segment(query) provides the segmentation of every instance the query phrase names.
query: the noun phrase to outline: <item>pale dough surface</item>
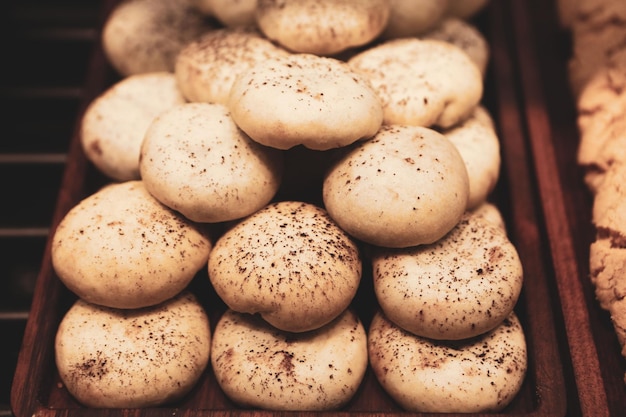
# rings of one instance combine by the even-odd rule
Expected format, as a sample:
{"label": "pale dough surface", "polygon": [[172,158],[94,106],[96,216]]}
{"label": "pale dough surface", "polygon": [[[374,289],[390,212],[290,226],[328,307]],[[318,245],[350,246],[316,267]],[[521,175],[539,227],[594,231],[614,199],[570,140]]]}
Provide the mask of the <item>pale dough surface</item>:
{"label": "pale dough surface", "polygon": [[148,193],[141,181],[129,181],[108,185],[82,200],[66,214],[54,232],[51,251],[53,267],[61,280],[75,294],[89,302],[115,308],[138,308],[157,304],[182,291],[207,262],[212,243],[206,231],[201,227],[161,204]]}
{"label": "pale dough surface", "polygon": [[299,145],[316,150],[325,150],[342,147],[374,135],[382,125],[383,111],[380,99],[366,78],[353,71],[346,63],[337,59],[309,54],[293,54],[283,58],[278,57],[261,62],[239,75],[231,88],[228,106],[237,125],[253,139],[261,144],[284,150]]}
{"label": "pale dough surface", "polygon": [[189,42],[206,32],[214,29],[215,25],[191,4],[191,0],[127,0],[119,3],[107,18],[102,33],[102,45],[107,58],[112,66],[120,75],[125,76],[139,73],[161,71],[173,72],[176,58],[181,49]]}
{"label": "pale dough surface", "polygon": [[380,306],[388,318],[400,327],[414,334],[434,339],[457,340],[476,336],[492,329],[513,311],[522,289],[523,277],[522,264],[516,249],[504,230],[480,216],[468,212],[452,231],[433,244],[401,249],[379,249],[374,252],[372,260],[374,291]]}
{"label": "pale dough surface", "polygon": [[238,219],[251,214],[265,205],[273,198],[281,184],[283,169],[283,155],[280,151],[263,146],[252,140],[237,127],[225,105],[210,103],[187,103],[175,107],[161,114],[149,127],[141,147],[139,168],[142,178],[148,191],[162,203],[196,222],[214,223]]}
{"label": "pale dough surface", "polygon": [[483,77],[479,68],[461,48],[446,41],[431,39],[401,38],[388,41],[364,50],[349,59],[348,64],[357,72],[368,78],[383,102],[384,124],[403,124],[447,128],[452,126],[468,117],[482,98],[483,90]]}
{"label": "pale dough surface", "polygon": [[268,38],[297,53],[308,53],[326,56],[337,54],[349,48],[365,45],[380,35],[387,23],[390,11],[390,5],[389,0],[293,0],[286,2],[282,0],[258,0],[256,19],[257,25]]}
{"label": "pale dough surface", "polygon": [[176,61],[175,70],[176,78],[182,94],[191,102],[212,102],[226,105],[231,88],[237,75],[258,63],[266,60],[274,56],[284,56],[289,55],[287,51],[272,43],[256,30],[248,28],[223,28],[208,32],[185,46],[181,51]]}
{"label": "pale dough surface", "polygon": [[186,101],[178,87],[176,79],[171,72],[151,72],[128,76],[115,83],[92,101],[84,113],[81,123],[81,143],[86,156],[100,171],[112,179],[117,181],[140,180],[139,167],[139,154],[142,141],[150,123],[162,112]]}
{"label": "pale dough surface", "polygon": [[97,306],[78,299],[66,313],[58,328],[55,341],[55,361],[64,387],[84,406],[98,408],[144,408],[173,403],[188,394],[198,381],[209,364],[211,337],[208,316],[194,295],[186,291],[159,305],[141,309],[121,310]]}
{"label": "pale dough surface", "polygon": [[367,337],[363,324],[351,310],[346,310],[330,323],[316,330],[297,334],[281,331],[269,325],[257,316],[238,313],[228,309],[217,324],[213,337],[211,361],[218,382],[228,397],[240,405],[268,410],[307,411],[324,411],[337,410],[349,402],[359,387],[367,369]]}
{"label": "pale dough surface", "polygon": [[333,219],[346,231],[357,238],[373,245],[387,247],[406,247],[435,242],[446,234],[458,223],[466,209],[469,195],[469,180],[465,164],[456,147],[442,134],[426,127],[399,126],[384,126],[375,137],[349,149],[328,171],[323,182],[323,198],[326,208]]}
{"label": "pale dough surface", "polygon": [[384,389],[405,411],[446,413],[447,412],[470,413],[499,411],[506,407],[520,390],[524,380],[528,366],[527,349],[524,331],[516,313],[511,313],[493,330],[478,337],[457,341],[437,341],[412,335],[393,324],[379,311],[374,317],[368,331],[368,347],[370,363],[374,373]]}
{"label": "pale dough surface", "polygon": [[309,203],[294,201],[281,201],[267,206],[235,225],[217,240],[208,262],[209,277],[217,293],[231,309],[246,313],[258,313],[275,327],[292,332],[301,332],[318,328],[331,321],[347,308],[356,294],[361,279],[362,262],[358,246],[328,215],[324,209]]}

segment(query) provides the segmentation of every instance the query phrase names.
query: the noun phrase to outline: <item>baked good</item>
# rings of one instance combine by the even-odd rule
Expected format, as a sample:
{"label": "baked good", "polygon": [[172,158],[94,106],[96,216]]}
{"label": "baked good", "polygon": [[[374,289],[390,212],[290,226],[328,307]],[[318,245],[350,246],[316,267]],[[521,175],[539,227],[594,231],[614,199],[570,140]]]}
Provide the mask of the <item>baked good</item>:
{"label": "baked good", "polygon": [[141,144],[148,126],[160,113],[185,101],[177,85],[176,79],[171,72],[151,72],[132,75],[124,78],[112,85],[91,102],[82,117],[80,134],[81,144],[86,156],[98,170],[115,181],[140,180],[139,167],[139,156]]}
{"label": "baked good", "polygon": [[355,295],[361,279],[362,265],[358,246],[343,230],[339,228],[322,208],[310,203],[295,201],[280,201],[271,204],[244,219],[223,234],[216,242],[208,261],[209,278],[217,294],[233,310],[245,313],[257,313],[274,327],[291,332],[303,332],[318,328],[330,322],[348,307]]}
{"label": "baked good", "polygon": [[438,341],[416,336],[397,327],[378,311],[372,320],[368,333],[368,349],[371,368],[383,388],[405,411],[443,413],[475,413],[499,411],[505,408],[520,390],[524,380],[528,364],[526,341],[522,326],[515,313],[511,313],[501,324],[491,331],[477,337],[458,341]]}
{"label": "baked good", "polygon": [[299,145],[316,150],[326,150],[345,146],[362,139],[372,137],[382,124],[383,112],[381,103],[377,94],[363,77],[356,73],[344,62],[337,59],[309,54],[292,54],[286,57],[270,58],[241,73],[235,80],[231,88],[228,106],[234,120],[240,128],[256,141],[264,145],[284,150]]}
{"label": "baked good", "polygon": [[343,229],[356,238],[373,245],[387,247],[406,247],[432,243],[444,236],[458,223],[466,209],[469,195],[469,181],[465,164],[457,149],[444,135],[430,128],[402,125],[384,125],[374,138],[351,147],[330,167],[323,181],[322,187],[324,204],[330,215]]}
{"label": "baked good", "polygon": [[581,90],[576,103],[579,138],[577,157],[578,164],[584,168],[585,172],[584,180],[590,191],[595,192],[601,182],[607,169],[616,161],[626,163],[626,157],[624,150],[626,143],[626,117],[626,96],[624,92],[626,87],[626,59],[624,60],[610,60],[589,79]]}
{"label": "baked good", "polygon": [[191,0],[125,0],[116,4],[113,10],[108,16],[103,28],[101,37],[103,50],[109,62],[122,77],[139,73],[164,71],[173,72],[177,54],[188,43],[203,33],[215,29],[216,25],[202,13],[192,5]]}
{"label": "baked good", "polygon": [[372,255],[372,263],[374,292],[381,308],[387,318],[403,329],[419,336],[435,339],[456,340],[473,337],[493,329],[513,311],[521,291],[523,280],[523,268],[517,251],[503,229],[485,219],[468,212],[454,229],[433,244],[399,249],[389,249],[377,248]]}
{"label": "baked good", "polygon": [[468,210],[471,212],[472,216],[476,216],[484,218],[503,230],[507,231],[506,223],[504,219],[503,215],[499,207],[495,204],[489,201],[485,201],[474,209]]}
{"label": "baked good", "polygon": [[61,381],[70,394],[84,406],[98,408],[143,408],[175,403],[189,393],[196,384],[207,367],[210,359],[211,336],[208,316],[194,295],[186,290],[174,297],[155,306],[138,309],[113,309],[92,304],[80,299],[76,300],[64,316],[57,330],[55,341],[55,360]]}
{"label": "baked good", "polygon": [[363,325],[356,314],[350,310],[341,313],[335,320],[316,330],[296,334],[279,330],[271,326],[257,316],[227,310],[220,318],[214,331],[211,352],[211,363],[218,383],[227,396],[240,406],[278,411],[326,411],[337,410],[348,403],[355,394],[365,374],[368,362],[367,349],[367,336]]}
{"label": "baked good", "polygon": [[256,22],[261,31],[270,39],[290,50],[297,53],[307,53],[326,56],[337,54],[350,48],[364,45],[378,37],[385,27],[388,21],[390,5],[389,0],[293,0],[289,1],[279,0],[258,0],[256,16]]}
{"label": "baked good", "polygon": [[172,297],[184,289],[200,269],[206,266],[212,243],[205,230],[164,206],[149,194],[140,180],[109,184],[82,200],[65,215],[54,232],[51,244],[51,254],[53,267],[61,281],[74,293],[88,302],[109,307],[130,309],[154,305]]}
{"label": "baked good", "polygon": [[467,53],[472,60],[478,67],[485,78],[487,70],[490,54],[490,47],[486,38],[482,32],[472,23],[463,19],[450,16],[445,16],[436,26],[421,35],[422,38],[429,39],[433,39],[445,41],[457,46]]}
{"label": "baked good", "polygon": [[469,183],[469,190],[468,209],[473,209],[485,201],[494,189],[499,178],[501,164],[500,143],[492,118],[487,109],[480,105],[475,108],[470,117],[451,128],[442,131],[443,135],[455,145],[465,164],[468,173]]}
{"label": "baked good", "polygon": [[257,6],[257,0],[192,0],[195,7],[206,15],[216,18],[220,23],[226,27],[250,27],[256,25],[256,19],[255,15]]}
{"label": "baked good", "polygon": [[258,63],[266,60],[274,56],[284,56],[289,55],[287,51],[274,44],[256,30],[248,28],[224,28],[211,31],[191,42],[182,49],[176,61],[175,72],[179,88],[186,99],[192,102],[211,102],[227,105],[231,87],[237,75]]}
{"label": "baked good", "polygon": [[215,223],[242,218],[265,206],[274,196],[280,186],[283,169],[283,155],[280,151],[260,145],[251,139],[236,126],[225,105],[209,103],[187,103],[175,107],[161,114],[148,128],[140,152],[140,174],[147,190],[162,203],[196,222]]}
{"label": "baked good", "polygon": [[389,18],[386,26],[380,37],[383,39],[392,39],[422,35],[435,27],[444,17],[448,8],[448,0],[390,0],[390,9]]}
{"label": "baked good", "polygon": [[383,124],[405,124],[432,127],[448,128],[467,118],[482,98],[483,90],[483,79],[479,68],[461,48],[448,42],[432,39],[402,38],[387,41],[367,49],[351,57],[347,62],[356,71],[369,80],[382,101],[384,113]]}

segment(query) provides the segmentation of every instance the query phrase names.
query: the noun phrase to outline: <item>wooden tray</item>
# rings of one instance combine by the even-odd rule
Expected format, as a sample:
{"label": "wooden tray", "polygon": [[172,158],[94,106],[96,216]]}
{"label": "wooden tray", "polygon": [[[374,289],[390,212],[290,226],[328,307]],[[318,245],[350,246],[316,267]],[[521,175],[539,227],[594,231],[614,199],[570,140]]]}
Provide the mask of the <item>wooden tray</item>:
{"label": "wooden tray", "polygon": [[[492,59],[487,80],[484,102],[492,113],[497,124],[502,146],[503,170],[492,200],[501,207],[512,239],[518,249],[525,271],[524,287],[516,309],[526,332],[529,355],[528,373],[520,393],[504,411],[490,415],[544,416],[617,415],[626,408],[623,380],[624,368],[608,317],[596,306],[587,276],[587,249],[591,234],[589,223],[589,200],[574,162],[576,140],[571,103],[565,87],[563,42],[566,37],[556,26],[552,5],[541,1],[495,0],[476,20],[491,44]],[[255,417],[292,416],[399,417],[406,414],[421,416],[426,414],[403,412],[383,391],[369,370],[355,399],[344,409],[331,413],[278,412],[238,409],[222,394],[209,368],[194,391],[183,401],[172,406],[144,409],[91,409],[79,406],[63,388],[54,364],[54,337],[59,322],[75,298],[61,283],[52,270],[49,242],[37,282],[12,388],[11,401],[15,417],[115,417],[120,416]],[[106,182],[86,160],[81,149],[76,128],[72,140],[65,174],[53,219],[52,230],[71,207]],[[98,47],[91,61],[82,109],[116,78]],[[192,283],[215,323],[224,306],[211,290],[207,277],[201,273]],[[366,271],[363,285],[354,301],[354,306],[366,324],[376,307]],[[103,1],[103,19],[116,2]],[[535,34],[552,37],[549,42]]]}

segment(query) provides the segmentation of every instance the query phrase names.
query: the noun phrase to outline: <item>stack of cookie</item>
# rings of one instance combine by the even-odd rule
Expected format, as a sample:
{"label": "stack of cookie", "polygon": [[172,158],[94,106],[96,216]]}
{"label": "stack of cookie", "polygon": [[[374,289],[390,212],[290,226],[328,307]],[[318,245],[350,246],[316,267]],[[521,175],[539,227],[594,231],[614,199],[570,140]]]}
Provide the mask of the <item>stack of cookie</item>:
{"label": "stack of cookie", "polygon": [[[487,2],[459,0],[276,1],[224,2],[216,0],[127,0],[115,8],[103,30],[103,48],[122,79],[96,99],[84,114],[81,137],[86,156],[114,182],[77,205],[57,229],[53,254],[58,275],[83,301],[132,314],[138,309],[160,306],[186,293],[185,286],[204,267],[213,287],[227,307],[211,336],[210,361],[218,383],[233,402],[248,407],[290,410],[328,410],[341,408],[355,395],[369,363],[382,386],[405,410],[471,412],[504,409],[521,387],[527,366],[524,333],[514,311],[524,276],[517,253],[507,236],[499,209],[488,201],[500,174],[500,147],[493,120],[481,103],[489,53],[488,43],[469,21]],[[368,332],[351,307],[360,286],[364,268],[372,271],[378,306]],[[154,405],[155,401],[95,401],[72,388],[71,392],[82,402],[107,407]],[[162,402],[180,398],[181,392],[162,391]],[[115,359],[102,349],[112,378]],[[61,372],[69,389],[74,376]],[[149,40],[132,34],[137,29]],[[61,370],[66,358],[58,356]]]}
{"label": "stack of cookie", "polygon": [[573,53],[569,66],[570,81],[578,112],[577,122],[579,133],[578,163],[585,169],[585,182],[593,196],[592,222],[596,230],[595,240],[590,247],[590,274],[600,306],[609,312],[624,356],[626,357],[626,280],[624,273],[626,266],[626,195],[624,187],[626,176],[626,48],[626,29],[623,24],[626,19],[626,2],[607,0],[579,0],[560,7],[560,13],[569,16],[565,22],[572,35]]}

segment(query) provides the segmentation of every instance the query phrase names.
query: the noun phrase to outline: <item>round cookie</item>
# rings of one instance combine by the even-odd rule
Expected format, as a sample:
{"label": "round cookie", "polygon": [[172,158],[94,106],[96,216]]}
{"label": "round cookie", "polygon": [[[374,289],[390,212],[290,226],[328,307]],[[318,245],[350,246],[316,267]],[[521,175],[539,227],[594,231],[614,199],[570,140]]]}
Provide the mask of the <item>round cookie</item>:
{"label": "round cookie", "polygon": [[355,394],[366,372],[368,360],[366,332],[360,320],[351,310],[347,310],[330,323],[319,329],[304,333],[293,333],[281,331],[269,325],[257,316],[242,314],[228,309],[219,320],[214,331],[211,352],[211,364],[219,384],[227,396],[241,406],[277,411],[328,411],[337,410],[348,403]]}
{"label": "round cookie", "polygon": [[431,127],[448,128],[467,118],[479,103],[483,93],[483,77],[478,67],[464,50],[448,42],[433,39],[401,38],[387,41],[360,52],[347,61],[352,68],[369,80],[382,101],[384,113],[383,124],[404,124]]}
{"label": "round cookie", "polygon": [[626,162],[612,164],[604,174],[604,179],[599,185],[594,196],[591,217],[592,222],[598,232],[612,238],[614,246],[619,247],[626,247],[626,186]]}
{"label": "round cookie", "polygon": [[468,209],[472,209],[484,202],[494,189],[499,178],[501,162],[500,147],[500,142],[490,115],[485,107],[478,105],[470,117],[459,124],[442,132],[456,147],[465,163],[469,179],[469,192]]}
{"label": "round cookie", "polygon": [[430,128],[398,125],[394,126],[383,126],[375,137],[350,148],[328,171],[323,182],[323,201],[331,217],[345,230],[353,236],[370,244],[386,247],[405,247],[433,243],[445,235],[458,223],[466,209],[469,195],[469,180],[464,161],[456,148],[445,136]]}
{"label": "round cookie", "polygon": [[206,233],[199,227],[161,204],[146,191],[141,180],[109,184],[81,201],[64,216],[54,233],[51,248],[52,264],[59,278],[75,294],[91,303],[117,308],[138,308],[158,304],[183,290],[201,268],[205,267],[212,244]]}
{"label": "round cookie", "polygon": [[242,218],[265,206],[275,195],[280,185],[283,169],[283,154],[279,151],[256,143],[237,127],[224,105],[208,103],[187,103],[173,108],[160,115],[151,125],[146,133],[140,152],[140,172],[145,185],[149,192],[164,204],[196,222],[213,223]]}
{"label": "round cookie", "polygon": [[447,12],[448,6],[448,0],[390,0],[390,15],[386,26],[380,37],[383,39],[391,39],[409,37],[421,35],[433,29],[444,17]]}
{"label": "round cookie", "polygon": [[263,319],[279,329],[292,332],[302,332],[316,329],[330,322],[348,307],[355,295],[361,279],[362,265],[359,250],[355,242],[334,222],[322,208],[309,203],[294,201],[281,201],[269,205],[243,220],[226,232],[217,240],[208,262],[209,279],[220,298],[233,310],[244,313],[259,313]]}
{"label": "round cookie", "polygon": [[122,310],[93,305],[79,298],[64,316],[57,331],[55,342],[55,361],[64,387],[84,406],[98,408],[143,408],[169,404],[179,400],[191,391],[207,367],[210,359],[211,336],[208,316],[193,294],[186,291],[156,306],[140,309]]}
{"label": "round cookie", "polygon": [[258,0],[256,19],[258,27],[270,39],[290,50],[297,53],[307,53],[319,55],[333,55],[351,48],[364,45],[378,37],[385,27],[389,18],[390,8],[389,0],[294,0],[286,2],[282,0]]}
{"label": "round cookie", "polygon": [[293,54],[286,57],[269,59],[240,74],[232,85],[228,106],[237,125],[256,141],[267,146],[285,150],[300,145],[316,150],[326,150],[345,146],[359,140],[373,136],[382,124],[383,110],[379,98],[368,82],[345,63],[336,59],[308,54]]}
{"label": "round cookie", "polygon": [[204,13],[209,16],[213,16],[222,24],[226,27],[250,27],[256,25],[256,16],[257,0],[192,0],[195,6]]}
{"label": "round cookie", "polygon": [[175,72],[179,87],[186,99],[192,102],[212,102],[226,105],[232,85],[237,75],[258,63],[277,55],[284,56],[289,52],[275,45],[255,30],[239,28],[225,28],[211,31],[203,35],[183,48],[176,61]]}
{"label": "round cookie", "polygon": [[472,60],[478,67],[483,76],[485,78],[490,55],[490,47],[488,42],[484,35],[478,28],[468,21],[458,18],[449,16],[441,20],[438,25],[422,35],[422,38],[440,40],[445,41],[457,46],[467,53]]}
{"label": "round cookie", "polygon": [[126,0],[117,4],[105,22],[102,33],[102,45],[109,62],[120,75],[125,76],[139,73],[164,71],[173,72],[176,58],[181,49],[189,42],[206,32],[214,29],[215,25],[202,13],[192,5],[191,0]]}
{"label": "round cookie", "polygon": [[515,246],[509,240],[504,230],[485,219],[468,213],[451,232],[433,244],[401,249],[377,249],[372,255],[373,283],[376,297],[382,310],[388,318],[400,327],[414,334],[434,339],[456,340],[473,337],[493,329],[513,311],[521,291],[523,279],[522,265]]}
{"label": "round cookie", "polygon": [[384,390],[406,411],[441,413],[477,413],[503,410],[514,398],[523,384],[528,364],[526,340],[522,326],[515,313],[511,313],[493,330],[478,337],[457,341],[438,341],[416,336],[397,327],[379,312],[374,316],[368,331],[368,348],[371,367]]}
{"label": "round cookie", "polygon": [[80,134],[81,144],[87,157],[102,173],[116,181],[140,180],[139,167],[139,154],[144,135],[151,122],[163,111],[186,102],[178,88],[176,79],[171,72],[153,72],[132,75],[122,79],[110,87],[92,101],[83,115]]}

